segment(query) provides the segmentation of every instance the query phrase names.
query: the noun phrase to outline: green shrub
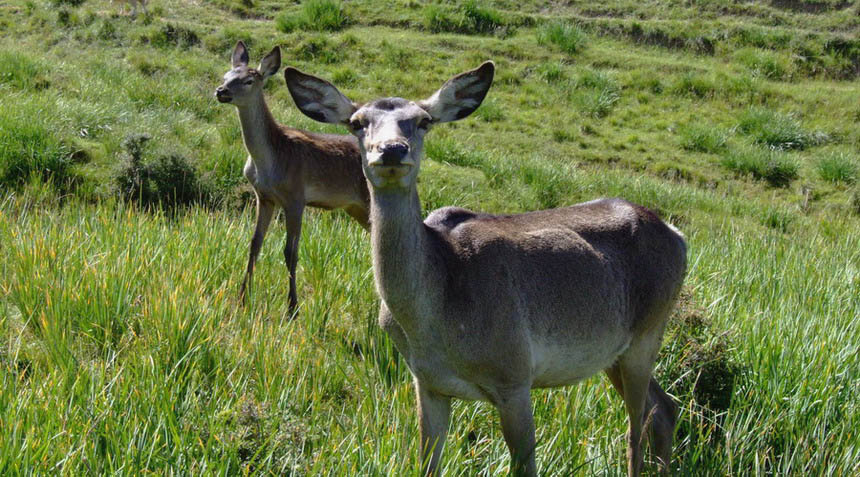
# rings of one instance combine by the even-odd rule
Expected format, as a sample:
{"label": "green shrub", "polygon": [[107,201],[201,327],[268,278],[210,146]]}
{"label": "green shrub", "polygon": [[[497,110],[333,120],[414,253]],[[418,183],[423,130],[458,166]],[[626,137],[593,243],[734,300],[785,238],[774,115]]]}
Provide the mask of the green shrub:
{"label": "green shrub", "polygon": [[27,90],[38,90],[46,88],[50,86],[50,82],[48,79],[48,68],[42,63],[34,59],[27,55],[12,51],[0,51],[0,84],[8,84],[15,88]]}
{"label": "green shrub", "polygon": [[738,62],[756,74],[772,80],[777,80],[784,79],[788,74],[790,67],[790,63],[774,52],[752,48],[742,48],[734,53],[733,58]]}
{"label": "green shrub", "polygon": [[572,100],[577,109],[591,117],[596,118],[603,118],[608,114],[620,98],[617,90],[610,88],[595,90],[584,90],[578,91],[573,94]]}
{"label": "green shrub", "polygon": [[167,210],[194,204],[204,204],[211,199],[208,188],[199,178],[197,171],[184,157],[173,154],[161,156],[151,161],[144,161],[144,151],[146,142],[151,138],[147,135],[138,134],[127,137],[123,144],[128,154],[114,176],[114,189],[119,196],[126,200],[138,203],[147,208],[161,207]]}
{"label": "green shrub", "polygon": [[455,7],[432,4],[427,5],[423,11],[423,23],[424,27],[434,33],[447,32],[469,34],[498,34],[506,37],[510,32],[510,27],[507,22],[499,12],[493,9],[480,6],[475,0],[469,0],[461,5]]}
{"label": "green shrub", "polygon": [[309,0],[302,3],[302,8],[298,14],[282,13],[276,17],[276,26],[280,31],[289,32],[298,29],[314,31],[337,31],[343,29],[349,24],[350,20],[343,7],[339,1],[331,0]]}
{"label": "green shrub", "polygon": [[494,99],[486,99],[474,113],[476,117],[486,122],[494,122],[499,121],[505,118],[504,112]]}
{"label": "green shrub", "polygon": [[75,7],[80,5],[84,3],[85,0],[50,0],[50,3],[54,6],[61,6],[66,5]]}
{"label": "green shrub", "polygon": [[779,231],[785,233],[789,231],[791,225],[795,218],[795,214],[790,213],[784,209],[776,207],[769,207],[761,214],[761,224],[768,227]]}
{"label": "green shrub", "polygon": [[602,118],[608,114],[620,98],[620,87],[614,79],[606,73],[597,70],[585,69],[578,77],[575,82],[575,88],[571,95],[571,101],[579,110],[594,118]]}
{"label": "green shrub", "polygon": [[554,22],[543,25],[537,30],[537,40],[539,44],[544,45],[552,44],[558,47],[562,51],[568,54],[572,55],[580,51],[585,48],[587,41],[587,36],[583,29],[577,25],[566,22]]}
{"label": "green shrub", "polygon": [[472,32],[485,34],[492,33],[505,26],[505,22],[500,13],[493,9],[479,6],[477,1],[473,0],[467,0],[463,5],[463,12],[464,16],[467,21]]}
{"label": "green shrub", "polygon": [[72,163],[71,151],[55,134],[52,127],[43,123],[41,119],[31,117],[27,114],[16,114],[12,108],[0,108],[0,184],[7,187],[21,187],[36,176],[44,182],[50,182],[62,188],[68,186],[73,179],[70,167]]}
{"label": "green shrub", "polygon": [[722,131],[711,126],[691,125],[680,129],[679,133],[682,147],[687,150],[710,153],[716,153],[726,148],[727,139],[726,134]]}
{"label": "green shrub", "polygon": [[820,177],[824,180],[835,183],[841,182],[848,183],[853,183],[857,180],[860,170],[857,161],[845,154],[832,154],[822,158],[817,162],[816,167]]}
{"label": "green shrub", "polygon": [[565,74],[562,63],[556,62],[548,62],[540,64],[535,70],[538,76],[543,80],[549,83],[554,83],[562,80],[565,78]]}
{"label": "green shrub", "polygon": [[300,59],[307,61],[313,61],[326,64],[336,63],[340,62],[344,51],[331,43],[326,35],[318,34],[306,38],[296,45],[293,51],[295,56]]}
{"label": "green shrub", "polygon": [[738,131],[751,137],[757,143],[765,145],[775,149],[796,149],[800,150],[826,142],[827,135],[820,132],[813,132],[805,130],[796,119],[791,116],[760,108],[748,109],[741,117],[738,126]]}
{"label": "green shrub", "polygon": [[671,85],[670,90],[673,94],[695,97],[696,98],[708,98],[712,97],[717,93],[718,89],[717,85],[711,80],[705,77],[691,73],[685,73]]}
{"label": "green shrub", "polygon": [[777,150],[763,150],[759,148],[748,147],[738,150],[731,151],[723,157],[722,164],[727,168],[741,174],[748,174],[759,180],[764,180],[774,187],[784,187],[798,177],[798,164],[785,153]]}

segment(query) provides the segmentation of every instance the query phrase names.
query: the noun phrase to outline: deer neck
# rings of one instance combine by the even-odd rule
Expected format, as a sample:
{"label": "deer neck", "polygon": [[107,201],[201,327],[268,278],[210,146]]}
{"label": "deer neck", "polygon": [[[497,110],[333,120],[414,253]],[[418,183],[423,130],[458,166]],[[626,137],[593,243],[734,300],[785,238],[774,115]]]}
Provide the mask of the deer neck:
{"label": "deer neck", "polygon": [[427,316],[437,290],[433,287],[440,282],[432,278],[441,262],[433,258],[433,238],[422,220],[421,207],[415,185],[408,191],[382,191],[371,187],[371,241],[374,273],[377,289],[381,298],[405,332],[416,331],[423,324],[421,318]]}
{"label": "deer neck", "polygon": [[237,107],[245,146],[258,169],[269,169],[275,159],[275,150],[273,142],[273,136],[279,129],[261,93],[247,103]]}

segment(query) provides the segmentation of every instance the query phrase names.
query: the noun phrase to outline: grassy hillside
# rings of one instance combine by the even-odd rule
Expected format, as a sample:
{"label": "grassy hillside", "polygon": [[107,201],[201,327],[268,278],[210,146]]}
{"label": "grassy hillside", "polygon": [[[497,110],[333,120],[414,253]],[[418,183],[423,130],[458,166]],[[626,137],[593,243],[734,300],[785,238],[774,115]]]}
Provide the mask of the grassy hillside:
{"label": "grassy hillside", "polygon": [[[149,15],[131,19],[105,0],[10,0],[0,5],[0,320],[0,474],[165,473],[336,475],[417,475],[417,426],[408,370],[378,326],[367,235],[342,213],[307,213],[299,262],[300,319],[288,323],[282,227],[274,226],[260,258],[251,305],[240,309],[235,300],[253,224],[250,195],[241,173],[245,152],[234,107],[215,103],[212,93],[229,67],[229,52],[239,38],[247,42],[254,63],[277,44],[286,63],[330,79],[356,100],[391,94],[422,99],[452,75],[492,58],[497,64],[496,83],[474,116],[430,132],[420,186],[425,210],[451,204],[492,212],[513,212],[565,205],[602,196],[620,196],[652,208],[683,230],[690,241],[690,275],[658,364],[658,379],[682,406],[673,466],[680,475],[848,475],[860,472],[860,412],[854,393],[860,374],[860,184],[860,8],[842,1],[548,2],[307,2],[292,4],[268,0],[152,1]],[[597,376],[570,388],[534,392],[539,467],[546,475],[623,475],[625,412],[605,377]],[[447,475],[497,475],[509,464],[497,417],[486,404],[457,403],[443,460]],[[266,85],[270,106],[279,121],[305,129],[344,132],[306,119],[293,105],[280,74]]]}

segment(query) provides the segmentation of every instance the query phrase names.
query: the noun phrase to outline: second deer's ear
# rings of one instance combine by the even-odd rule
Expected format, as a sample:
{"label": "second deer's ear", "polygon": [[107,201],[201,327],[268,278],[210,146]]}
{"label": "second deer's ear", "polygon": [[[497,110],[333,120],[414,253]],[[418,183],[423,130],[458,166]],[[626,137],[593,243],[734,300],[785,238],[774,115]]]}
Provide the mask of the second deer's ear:
{"label": "second deer's ear", "polygon": [[298,108],[307,116],[321,122],[339,124],[345,124],[356,110],[356,106],[334,86],[329,82],[314,76],[303,73],[293,67],[287,67],[284,73],[287,85],[291,95]]}
{"label": "second deer's ear", "polygon": [[266,78],[275,74],[281,66],[281,55],[279,47],[275,46],[270,53],[263,58],[258,69],[261,75]]}
{"label": "second deer's ear", "polygon": [[247,66],[249,59],[249,55],[246,46],[240,39],[237,43],[232,54],[232,65],[234,68],[242,66]]}

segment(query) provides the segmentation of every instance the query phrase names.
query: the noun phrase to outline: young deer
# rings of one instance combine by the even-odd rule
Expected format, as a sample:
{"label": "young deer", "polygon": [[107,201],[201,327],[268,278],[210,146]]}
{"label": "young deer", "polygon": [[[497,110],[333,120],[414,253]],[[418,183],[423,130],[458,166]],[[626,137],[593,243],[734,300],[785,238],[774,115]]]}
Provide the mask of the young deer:
{"label": "young deer", "polygon": [[223,84],[215,90],[216,99],[222,103],[232,103],[237,107],[245,146],[249,154],[243,173],[254,188],[257,201],[256,227],[251,242],[246,274],[240,289],[240,300],[244,300],[252,279],[253,269],[276,206],[283,208],[286,220],[287,238],[284,254],[289,271],[289,315],[294,316],[297,304],[296,283],[296,269],[303,211],[306,205],[327,209],[342,208],[364,228],[369,229],[368,209],[369,199],[367,184],[362,171],[360,154],[356,138],[346,135],[317,134],[282,126],[273,119],[263,96],[263,85],[266,79],[277,72],[281,63],[280,49],[276,47],[263,59],[258,69],[248,68],[249,57],[245,45],[240,40],[232,53],[232,69],[225,74]]}
{"label": "young deer", "polygon": [[664,466],[669,464],[677,407],[651,376],[666,323],[682,283],[686,267],[686,246],[682,235],[646,208],[618,199],[603,199],[563,208],[512,215],[487,215],[453,207],[438,208],[423,221],[416,183],[423,150],[423,138],[433,124],[465,118],[481,104],[493,80],[494,64],[488,61],[476,69],[451,78],[430,98],[416,102],[398,98],[379,99],[360,105],[349,100],[330,83],[288,67],[285,72],[288,87],[299,109],[315,120],[347,125],[360,142],[363,169],[370,185],[373,267],[377,291],[381,298],[380,324],[390,335],[413,374],[418,403],[422,454],[430,474],[437,469],[449,422],[451,397],[488,401],[497,407],[515,475],[536,475],[535,438],[530,389],[571,384],[603,370],[624,399],[629,417],[628,442],[628,474],[637,476],[643,464],[639,441],[647,425],[653,449]]}

